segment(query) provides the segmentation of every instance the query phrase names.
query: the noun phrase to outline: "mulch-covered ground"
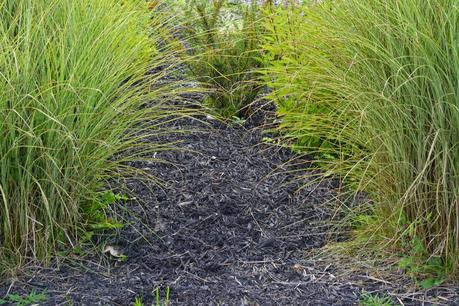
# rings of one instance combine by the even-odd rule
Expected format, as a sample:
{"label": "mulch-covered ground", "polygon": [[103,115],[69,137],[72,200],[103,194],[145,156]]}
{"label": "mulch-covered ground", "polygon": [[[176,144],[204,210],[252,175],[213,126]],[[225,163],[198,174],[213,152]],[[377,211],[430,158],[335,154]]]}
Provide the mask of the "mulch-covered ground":
{"label": "mulch-covered ground", "polygon": [[[243,125],[225,124],[205,115],[179,120],[169,124],[171,129],[190,131],[151,139],[160,142],[176,142],[177,150],[158,153],[156,157],[169,162],[134,162],[133,166],[155,174],[163,183],[161,187],[132,180],[126,183],[137,199],[118,205],[117,211],[127,225],[115,236],[99,237],[98,246],[82,258],[76,255],[61,258],[48,267],[27,267],[20,278],[3,280],[0,290],[0,298],[10,293],[26,294],[34,288],[38,293],[46,289],[48,300],[41,305],[132,305],[136,297],[142,298],[146,306],[154,302],[156,288],[163,299],[169,287],[171,305],[358,305],[362,290],[395,293],[398,285],[361,274],[352,278],[336,277],[341,264],[315,261],[308,257],[308,251],[319,248],[329,239],[341,238],[330,234],[338,182],[329,180],[313,183],[303,175],[315,171],[307,169],[307,159],[301,159],[285,149],[280,149],[263,143],[264,113],[260,113]],[[409,295],[400,295],[400,301],[407,305],[422,305],[424,300],[435,300],[440,304],[459,305],[458,293],[450,286],[445,289]],[[102,254],[102,244],[107,244],[126,256],[125,260],[119,260],[108,253]],[[309,182],[308,187],[298,190]]]}

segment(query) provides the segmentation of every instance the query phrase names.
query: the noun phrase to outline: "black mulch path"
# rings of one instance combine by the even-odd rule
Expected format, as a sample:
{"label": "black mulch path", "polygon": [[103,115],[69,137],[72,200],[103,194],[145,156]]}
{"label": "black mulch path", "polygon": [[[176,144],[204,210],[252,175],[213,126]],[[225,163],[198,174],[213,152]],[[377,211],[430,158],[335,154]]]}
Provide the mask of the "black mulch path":
{"label": "black mulch path", "polygon": [[[74,255],[47,268],[29,267],[20,279],[3,281],[0,291],[0,298],[7,293],[27,293],[34,288],[39,292],[46,288],[48,299],[43,305],[131,305],[136,297],[141,297],[147,306],[155,300],[154,288],[158,288],[162,298],[166,293],[166,287],[170,288],[171,305],[358,305],[361,288],[348,282],[337,280],[333,274],[335,267],[316,264],[307,258],[306,251],[323,246],[328,237],[326,224],[333,216],[333,199],[339,186],[336,181],[323,181],[296,192],[305,181],[297,181],[302,172],[296,173],[288,161],[295,157],[291,152],[262,144],[260,121],[264,116],[247,122],[246,126],[226,125],[201,115],[200,120],[182,119],[170,124],[178,129],[193,130],[186,134],[171,134],[151,141],[181,141],[177,145],[181,150],[162,152],[156,155],[174,164],[143,162],[132,163],[136,167],[150,171],[166,183],[166,187],[148,186],[132,180],[127,183],[138,199],[127,203],[130,214],[119,211],[133,226],[125,226],[116,238],[108,236],[106,243],[118,248],[128,259],[119,261],[107,254],[82,260],[73,260]],[[378,281],[366,281],[365,289],[377,290],[381,287]],[[409,301],[404,305],[421,305],[417,301]]]}

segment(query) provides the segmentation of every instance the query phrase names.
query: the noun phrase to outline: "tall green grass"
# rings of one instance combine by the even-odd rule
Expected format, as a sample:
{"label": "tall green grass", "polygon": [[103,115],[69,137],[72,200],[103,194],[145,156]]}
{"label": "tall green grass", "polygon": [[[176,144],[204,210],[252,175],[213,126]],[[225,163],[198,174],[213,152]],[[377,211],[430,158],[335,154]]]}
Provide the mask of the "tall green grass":
{"label": "tall green grass", "polygon": [[[139,0],[120,1],[104,0],[92,1],[74,0],[0,0],[0,255],[3,261],[10,259],[17,264],[28,258],[49,258],[58,241],[73,243],[91,220],[91,213],[98,200],[98,192],[104,188],[104,181],[110,178],[136,174],[125,165],[126,160],[143,157],[143,153],[155,150],[155,146],[143,140],[156,131],[154,125],[148,126],[144,123],[166,114],[160,100],[175,94],[173,89],[153,87],[160,73],[145,75],[148,70],[167,61],[167,51],[158,52],[154,46],[162,30],[156,16],[149,13],[146,2]],[[143,107],[151,99],[156,99],[156,106]],[[151,29],[152,21],[158,27]]]}
{"label": "tall green grass", "polygon": [[367,206],[369,215],[356,218],[360,226],[357,236],[367,249],[382,254],[401,253],[411,266],[435,266],[451,273],[457,273],[459,264],[459,3],[454,0],[336,0],[284,9],[276,9],[266,26],[270,34],[266,43],[266,60],[271,64],[266,73],[266,81],[274,90],[271,97],[278,104],[283,123],[284,135],[295,142],[300,149],[328,157],[317,162],[328,172],[338,175],[355,191],[365,191],[374,203]]}

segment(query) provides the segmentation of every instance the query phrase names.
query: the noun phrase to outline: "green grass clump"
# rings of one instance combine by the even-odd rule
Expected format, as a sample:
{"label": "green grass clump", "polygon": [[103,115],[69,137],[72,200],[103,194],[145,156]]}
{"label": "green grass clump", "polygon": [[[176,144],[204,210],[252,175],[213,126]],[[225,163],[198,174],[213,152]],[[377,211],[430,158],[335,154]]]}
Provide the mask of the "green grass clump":
{"label": "green grass clump", "polygon": [[428,265],[432,262],[451,275],[457,273],[459,264],[459,3],[454,0],[339,0],[275,10],[266,27],[269,33],[266,45],[267,53],[265,59],[270,65],[266,72],[266,81],[274,90],[271,97],[278,105],[284,134],[302,149],[330,157],[317,162],[329,172],[338,175],[355,191],[365,191],[375,203],[367,207],[369,216],[359,216],[356,220],[360,225],[358,240],[368,250],[401,254],[410,260],[410,265]]}
{"label": "green grass clump", "polygon": [[372,295],[368,293],[363,293],[360,298],[359,306],[393,306],[394,304],[389,296]]}
{"label": "green grass clump", "polygon": [[[142,140],[155,132],[155,126],[146,126],[144,122],[161,117],[165,113],[158,100],[174,94],[170,88],[152,88],[159,74],[145,75],[149,69],[167,60],[166,51],[158,52],[154,46],[162,28],[151,29],[152,20],[159,25],[157,18],[148,11],[146,2],[139,0],[120,1],[104,0],[92,1],[72,0],[0,0],[0,224],[0,255],[3,264],[9,260],[16,264],[22,263],[25,258],[47,259],[52,254],[58,241],[74,242],[91,221],[91,212],[98,200],[106,179],[135,174],[124,162],[134,158],[142,158],[142,154],[155,149],[154,145]],[[156,98],[158,105],[146,108],[142,105]]]}
{"label": "green grass clump", "polygon": [[250,5],[239,1],[215,0],[211,1],[191,0],[185,2],[183,10],[186,40],[189,45],[189,57],[187,62],[191,72],[200,82],[208,85],[209,97],[206,101],[207,106],[228,118],[235,116],[243,117],[251,111],[249,105],[254,101],[260,89],[258,69],[261,65],[259,60],[260,54],[261,28],[259,20],[262,13],[254,0]]}

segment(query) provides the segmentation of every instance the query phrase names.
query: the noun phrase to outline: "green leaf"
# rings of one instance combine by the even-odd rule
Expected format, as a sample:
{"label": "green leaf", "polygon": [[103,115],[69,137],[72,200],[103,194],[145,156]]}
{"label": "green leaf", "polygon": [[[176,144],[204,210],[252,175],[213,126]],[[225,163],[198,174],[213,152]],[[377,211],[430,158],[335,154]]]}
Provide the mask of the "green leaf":
{"label": "green leaf", "polygon": [[412,267],[413,261],[412,257],[405,257],[401,259],[399,263],[399,267],[402,269],[406,269],[410,267],[411,265]]}
{"label": "green leaf", "polygon": [[428,289],[441,285],[444,281],[444,279],[430,278],[428,278],[419,283],[423,289]]}

